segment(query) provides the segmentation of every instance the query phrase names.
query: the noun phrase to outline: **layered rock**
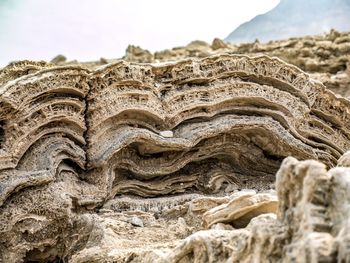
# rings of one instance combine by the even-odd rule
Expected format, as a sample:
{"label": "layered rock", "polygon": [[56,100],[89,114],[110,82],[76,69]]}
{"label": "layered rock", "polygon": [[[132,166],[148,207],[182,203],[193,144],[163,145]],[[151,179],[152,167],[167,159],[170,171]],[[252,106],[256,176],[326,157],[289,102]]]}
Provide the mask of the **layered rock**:
{"label": "layered rock", "polygon": [[[261,214],[252,219],[246,228],[233,230],[221,229],[215,229],[200,231],[190,236],[174,249],[166,251],[150,251],[134,258],[134,262],[142,262],[141,257],[148,262],[348,262],[350,258],[349,241],[349,187],[350,171],[348,167],[338,167],[327,171],[326,166],[319,162],[311,160],[305,161],[298,161],[292,157],[288,157],[283,162],[277,174],[276,186],[279,203],[277,214]],[[242,201],[236,197],[229,202],[239,207]],[[224,219],[236,209],[231,209],[220,217]]]}
{"label": "layered rock", "polygon": [[[208,193],[219,190],[223,183],[237,183],[239,188],[243,187],[242,180],[254,187],[254,178],[258,176],[267,182],[273,182],[273,174],[278,169],[280,162],[285,156],[292,155],[302,159],[315,158],[322,160],[332,166],[344,151],[349,147],[346,132],[336,131],[331,127],[341,123],[343,116],[339,119],[326,117],[333,115],[328,100],[337,100],[339,109],[347,107],[347,101],[335,98],[333,94],[326,92],[320,83],[309,81],[308,76],[293,67],[283,65],[281,61],[264,57],[251,58],[235,56],[219,56],[205,59],[200,62],[189,60],[163,66],[149,66],[129,65],[123,62],[107,66],[93,73],[90,83],[91,87],[88,97],[88,118],[89,130],[87,134],[89,147],[87,151],[89,167],[97,169],[99,176],[105,174],[105,181],[114,182],[109,188],[111,195],[131,193],[146,197],[163,194],[180,193],[190,189]],[[165,131],[171,131],[171,136],[164,136]],[[207,175],[205,180],[201,175],[204,171]]]}
{"label": "layered rock", "polygon": [[[171,61],[176,61],[189,58],[204,58],[211,55],[226,53],[229,54],[242,54],[252,56],[264,54],[277,57],[300,68],[310,74],[312,78],[321,81],[328,88],[334,92],[340,94],[345,97],[350,97],[350,37],[349,32],[339,32],[332,29],[328,34],[312,36],[296,37],[284,40],[270,41],[267,43],[260,43],[259,40],[249,43],[235,44],[227,43],[222,40],[215,38],[211,44],[201,41],[194,41],[183,47],[177,47],[153,53],[140,47],[131,45],[127,47],[126,52],[122,59],[130,62],[145,63],[155,63]],[[83,64],[86,68],[94,69],[99,66],[120,61],[120,59],[111,59],[101,58],[100,61],[95,61],[80,63],[77,61],[72,61],[64,62],[62,55],[58,55],[51,62],[57,65],[75,65]]]}
{"label": "layered rock", "polygon": [[225,52],[232,54],[240,54],[251,55],[266,54],[270,56],[275,56],[289,63],[294,65],[311,74],[312,78],[319,80],[324,83],[327,88],[346,97],[350,97],[350,34],[346,32],[342,33],[332,30],[328,34],[316,36],[308,36],[283,40],[273,41],[266,43],[260,43],[258,39],[254,42],[239,44],[226,43],[219,39],[214,39],[211,45],[201,41],[194,41],[186,46],[160,51],[153,54],[138,47],[128,48],[124,59],[135,62],[153,62],[174,61],[191,57],[196,58],[202,58],[211,55]]}
{"label": "layered rock", "polygon": [[[334,167],[341,156],[350,148],[349,133],[349,101],[335,95],[301,70],[278,59],[265,56],[252,57],[228,54],[156,65],[132,63],[121,61],[90,70],[81,66],[58,66],[29,62],[14,63],[0,72],[0,142],[0,259],[4,262],[18,262],[68,260],[75,262],[99,262],[124,260],[150,262],[170,257],[175,262],[180,260],[194,249],[193,256],[203,260],[247,259],[257,252],[245,254],[233,243],[252,238],[255,233],[265,240],[260,231],[273,232],[268,238],[275,259],[282,258],[282,245],[293,244],[287,234],[291,233],[304,242],[297,229],[283,230],[288,227],[283,218],[299,202],[307,206],[309,201],[286,203],[303,185],[299,182],[289,182],[286,160],[279,173],[277,185],[285,185],[283,189],[277,187],[280,203],[278,225],[274,216],[267,214],[255,219],[257,215],[276,211],[276,198],[265,192],[274,188],[275,175],[285,157],[293,156],[301,160],[314,159],[321,161],[329,168]],[[208,248],[212,242],[228,242],[228,247],[218,248],[219,258],[214,254],[202,255],[196,247],[204,237]],[[216,228],[185,239],[185,244],[172,250],[184,237],[206,227]],[[247,199],[238,198],[233,192],[249,188],[260,193],[244,195]],[[168,237],[163,231],[173,221],[177,228],[170,228]],[[296,184],[290,193],[281,194],[291,183]],[[329,176],[316,178],[327,187]],[[247,229],[238,231],[226,230],[234,227],[245,227],[248,223]],[[160,248],[159,256],[148,250]],[[286,243],[277,243],[276,234]],[[339,232],[332,232],[327,228],[329,235],[336,236]],[[249,247],[258,251],[262,248],[257,245]],[[290,215],[297,220],[300,212]],[[347,253],[346,247],[338,253]],[[341,163],[348,163],[344,156]],[[266,224],[275,229],[270,231]]]}

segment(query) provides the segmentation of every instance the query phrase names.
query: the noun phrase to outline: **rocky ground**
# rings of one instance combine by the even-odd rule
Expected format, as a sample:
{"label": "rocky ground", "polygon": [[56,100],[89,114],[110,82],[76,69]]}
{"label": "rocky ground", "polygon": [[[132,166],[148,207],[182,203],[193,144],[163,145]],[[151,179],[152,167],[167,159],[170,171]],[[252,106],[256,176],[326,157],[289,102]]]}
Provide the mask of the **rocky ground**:
{"label": "rocky ground", "polygon": [[172,61],[192,57],[202,58],[211,55],[221,53],[253,55],[266,54],[270,56],[275,56],[308,72],[313,78],[321,81],[331,90],[346,97],[350,96],[350,33],[342,33],[332,30],[329,34],[309,37],[293,38],[287,40],[275,41],[271,41],[265,44],[258,41],[253,43],[239,44],[234,44],[226,43],[219,39],[214,39],[211,44],[201,41],[195,41],[184,47],[179,47],[159,52],[152,53],[139,47],[129,46],[123,59],[135,62],[145,62],[149,63],[154,62]]}
{"label": "rocky ground", "polygon": [[61,55],[49,63],[26,61],[12,63],[0,71],[0,262],[336,262],[350,262],[350,223],[349,219],[350,189],[350,101],[340,96],[349,93],[349,34],[332,31],[328,35],[272,42],[232,45],[216,39],[211,45],[197,41],[186,46],[153,54],[138,47],[129,46],[124,59],[82,63],[68,62]]}
{"label": "rocky ground", "polygon": [[[231,54],[242,54],[254,56],[261,54],[266,54],[270,56],[275,56],[283,60],[300,68],[310,74],[313,78],[321,81],[331,90],[346,97],[350,97],[350,33],[331,30],[328,34],[275,41],[271,41],[267,43],[260,43],[258,40],[253,43],[237,44],[228,43],[216,38],[211,44],[201,41],[194,41],[186,46],[169,49],[153,53],[140,47],[131,45],[127,47],[125,55],[123,59],[130,62],[147,63],[157,63],[189,58],[203,58],[212,55],[224,53]],[[104,64],[118,61],[120,59],[109,59],[101,58],[100,61],[82,63],[86,66],[91,68]],[[74,64],[79,63],[76,61],[67,61],[64,56],[60,55],[51,61],[56,65]]]}

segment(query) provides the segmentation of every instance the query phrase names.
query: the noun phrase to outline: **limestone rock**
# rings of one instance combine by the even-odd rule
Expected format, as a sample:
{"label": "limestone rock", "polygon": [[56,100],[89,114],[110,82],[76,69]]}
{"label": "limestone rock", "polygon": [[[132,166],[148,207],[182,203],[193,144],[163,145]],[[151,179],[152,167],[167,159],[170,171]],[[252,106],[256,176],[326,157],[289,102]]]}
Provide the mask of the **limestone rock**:
{"label": "limestone rock", "polygon": [[160,135],[167,138],[172,138],[173,136],[173,132],[171,131],[162,131],[161,130]]}
{"label": "limestone rock", "polygon": [[[294,65],[311,74],[312,78],[321,81],[328,88],[334,92],[340,94],[345,97],[350,97],[350,54],[349,49],[350,33],[331,30],[328,34],[312,36],[296,37],[288,39],[275,41],[270,41],[267,43],[261,43],[257,41],[249,43],[234,44],[215,38],[211,45],[203,41],[194,41],[185,46],[177,47],[153,53],[137,46],[129,45],[122,59],[130,62],[145,63],[160,63],[172,61],[177,61],[189,58],[203,58],[212,55],[225,53],[232,54],[242,54],[251,56],[255,56],[263,54],[273,57],[278,57],[286,62]],[[65,65],[80,65],[93,70],[108,63],[115,63],[122,60],[118,59],[102,59],[98,61],[84,62],[70,61],[60,64]],[[0,69],[0,76],[2,74]]]}
{"label": "limestone rock", "polygon": [[142,220],[138,217],[135,216],[131,218],[130,223],[134,226],[143,227],[144,225]]}
{"label": "limestone rock", "polygon": [[[165,262],[214,262],[237,261],[244,262],[288,259],[303,262],[329,261],[348,258],[348,169],[343,157],[338,163],[344,167],[331,168],[336,166],[340,157],[350,149],[350,102],[329,91],[320,83],[298,68],[272,57],[225,54],[161,64],[143,64],[118,61],[97,68],[80,65],[57,66],[39,62],[17,62],[0,71],[0,260],[4,262],[48,262],[52,261],[87,262]],[[276,199],[263,192],[272,188],[277,173],[278,218],[270,213],[275,211]],[[233,230],[223,225],[218,225],[219,229],[205,230],[201,224],[203,215],[208,226],[217,223],[226,223],[245,228]],[[194,52],[203,52],[209,45],[202,42],[193,42],[191,47]],[[234,193],[244,189],[253,189],[259,193],[252,195]],[[130,222],[144,226],[135,228]]]}
{"label": "limestone rock", "polygon": [[126,50],[125,56],[123,58],[124,60],[129,61],[144,63],[145,62],[153,62],[153,55],[147,50],[140,48],[142,47],[131,45],[129,45]]}
{"label": "limestone rock", "polygon": [[[350,254],[349,247],[349,218],[350,168],[338,167],[327,171],[325,165],[314,160],[298,161],[292,157],[288,157],[283,162],[277,174],[276,187],[279,199],[278,218],[273,214],[263,214],[252,219],[246,228],[236,230],[212,229],[198,232],[188,237],[174,249],[155,253],[150,251],[141,255],[153,262],[265,262],[347,262]],[[136,255],[134,262],[142,262]],[[241,196],[249,196],[249,194],[245,193]],[[250,193],[250,197],[255,195]]]}
{"label": "limestone rock", "polygon": [[[159,61],[174,61],[191,57],[202,57],[219,53],[226,52],[236,54],[254,55],[265,54],[277,57],[304,70],[312,75],[312,77],[323,82],[329,89],[346,97],[350,97],[350,54],[349,50],[350,40],[350,32],[340,33],[332,29],[328,34],[316,36],[309,36],[275,41],[271,41],[267,43],[251,42],[253,43],[236,44],[226,43],[219,39],[214,39],[212,45],[202,42],[195,42],[183,47],[178,47],[168,50],[156,52],[148,56],[147,62]],[[129,61],[141,62],[138,58]]]}
{"label": "limestone rock", "polygon": [[60,54],[61,55],[58,55],[51,60],[51,63],[56,64],[61,64],[65,62],[66,62],[67,58],[64,56]]}
{"label": "limestone rock", "polygon": [[215,50],[221,49],[224,48],[228,48],[228,44],[227,44],[222,40],[218,38],[215,38],[212,43],[211,46],[212,49]]}
{"label": "limestone rock", "polygon": [[209,229],[213,224],[225,222],[230,224],[236,228],[243,228],[247,226],[251,219],[261,214],[270,213],[276,213],[277,207],[277,197],[266,193],[261,193],[257,194],[254,192],[239,192],[233,195],[228,203],[218,206],[206,212],[203,216],[204,226]]}

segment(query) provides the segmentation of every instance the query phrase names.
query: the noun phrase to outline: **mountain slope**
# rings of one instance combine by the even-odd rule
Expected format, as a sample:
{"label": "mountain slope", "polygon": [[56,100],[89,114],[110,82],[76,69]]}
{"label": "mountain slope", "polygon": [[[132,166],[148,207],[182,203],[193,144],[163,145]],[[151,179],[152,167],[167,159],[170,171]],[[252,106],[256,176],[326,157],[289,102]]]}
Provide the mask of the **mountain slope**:
{"label": "mountain slope", "polygon": [[328,31],[332,28],[341,31],[346,31],[350,30],[350,0],[311,0],[307,1],[301,0],[281,0],[281,2],[272,10],[262,15],[258,15],[250,21],[242,24],[227,37],[225,41],[234,42],[250,42],[258,39],[264,42],[272,40],[287,38],[291,37],[322,33]]}

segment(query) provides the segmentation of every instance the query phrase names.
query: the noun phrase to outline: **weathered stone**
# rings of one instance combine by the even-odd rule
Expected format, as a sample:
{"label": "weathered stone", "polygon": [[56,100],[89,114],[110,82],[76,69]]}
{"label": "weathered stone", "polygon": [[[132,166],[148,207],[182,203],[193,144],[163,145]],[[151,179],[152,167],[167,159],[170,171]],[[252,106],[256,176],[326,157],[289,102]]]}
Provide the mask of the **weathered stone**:
{"label": "weathered stone", "polygon": [[129,222],[134,226],[143,227],[144,225],[142,220],[138,217],[135,216],[131,218]]}
{"label": "weathered stone", "polygon": [[160,135],[167,138],[172,138],[173,136],[173,132],[171,131],[162,131],[161,130]]}
{"label": "weathered stone", "polygon": [[261,214],[272,213],[276,213],[277,209],[277,197],[270,194],[265,193],[261,193],[257,194],[254,192],[238,192],[232,196],[229,202],[211,209],[203,215],[204,226],[209,229],[213,224],[220,223],[227,223],[231,224],[235,228],[243,228],[247,226],[251,219]]}
{"label": "weathered stone", "polygon": [[58,55],[51,60],[51,63],[56,64],[61,64],[65,62],[66,62],[67,58],[64,56],[60,54],[61,55]]}
{"label": "weathered stone", "polygon": [[[73,262],[223,262],[231,261],[248,262],[282,261],[309,262],[346,261],[349,257],[349,205],[348,154],[342,155],[350,149],[350,102],[329,91],[303,71],[276,58],[223,54],[197,59],[189,59],[163,64],[141,64],[122,61],[110,63],[98,68],[76,65],[57,66],[39,62],[16,62],[0,71],[0,262],[48,262],[58,260]],[[208,43],[192,42],[191,47],[194,56],[205,56]],[[272,189],[277,174],[276,188],[278,203]],[[291,47],[298,44],[294,41],[285,45]],[[261,43],[254,43],[255,48],[261,48]],[[334,44],[322,43],[325,48]],[[257,192],[246,191],[240,189],[253,189]]]}

